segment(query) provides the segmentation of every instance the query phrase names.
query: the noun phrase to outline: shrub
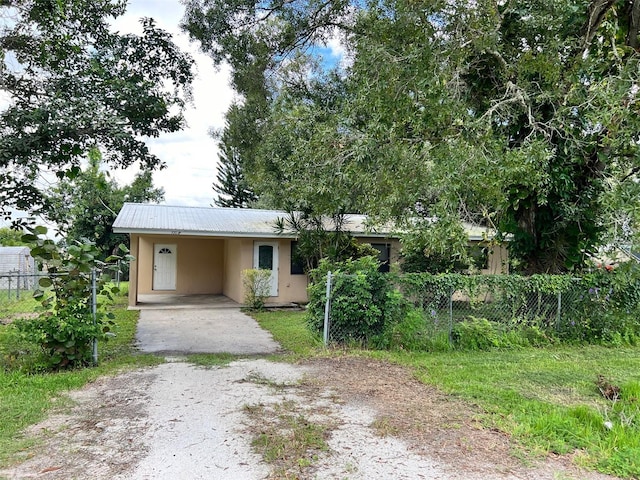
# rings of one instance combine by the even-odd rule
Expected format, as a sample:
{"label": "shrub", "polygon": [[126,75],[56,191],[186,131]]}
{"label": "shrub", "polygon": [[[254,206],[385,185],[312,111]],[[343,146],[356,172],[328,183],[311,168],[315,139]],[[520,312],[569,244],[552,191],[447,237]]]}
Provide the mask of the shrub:
{"label": "shrub", "polygon": [[86,366],[91,364],[93,344],[94,339],[102,338],[104,334],[110,330],[111,321],[108,326],[105,322],[94,323],[92,316],[80,305],[76,304],[59,309],[55,313],[47,312],[32,320],[18,320],[17,325],[19,330],[23,333],[25,337],[41,345],[47,359],[49,366],[58,369],[74,366]]}
{"label": "shrub", "polygon": [[489,350],[500,346],[499,325],[486,319],[482,318],[469,317],[469,319],[454,325],[452,332],[452,339],[454,344],[457,348],[469,350]]}
{"label": "shrub", "polygon": [[260,310],[264,309],[266,298],[270,297],[271,279],[271,271],[263,269],[247,269],[242,271],[242,275],[244,291],[244,300],[246,307],[252,310]]}
{"label": "shrub", "polygon": [[425,312],[418,309],[410,308],[402,319],[397,322],[391,322],[386,325],[383,333],[374,339],[374,347],[382,349],[412,351],[447,351],[451,350],[448,332],[435,327],[431,319],[427,320]]}
{"label": "shrub", "polygon": [[403,297],[394,287],[392,276],[378,271],[379,263],[375,257],[367,256],[358,259],[335,263],[322,261],[317,269],[313,270],[310,275],[311,283],[309,287],[309,301],[307,321],[311,329],[318,332],[323,331],[326,296],[326,277],[329,270],[334,273],[331,294],[331,340],[341,343],[359,342],[366,344],[375,337],[381,335],[386,325],[397,322],[404,316],[405,311]]}
{"label": "shrub", "polygon": [[[33,296],[40,301],[43,310],[37,318],[19,321],[16,326],[26,340],[40,345],[45,354],[49,368],[57,369],[88,365],[92,360],[93,345],[100,339],[107,339],[113,324],[111,314],[104,313],[96,301],[96,311],[93,310],[92,291],[95,279],[96,293],[108,299],[113,299],[112,295],[118,292],[117,286],[109,286],[110,275],[97,272],[105,265],[97,260],[100,254],[99,249],[91,242],[75,242],[66,248],[61,247],[52,240],[45,237],[47,230],[43,227],[35,227],[30,233],[23,236],[23,240],[32,243],[31,254],[36,260],[40,269],[46,271],[47,275],[40,278],[39,284],[40,288]],[[111,256],[106,261],[116,260],[120,257]]]}

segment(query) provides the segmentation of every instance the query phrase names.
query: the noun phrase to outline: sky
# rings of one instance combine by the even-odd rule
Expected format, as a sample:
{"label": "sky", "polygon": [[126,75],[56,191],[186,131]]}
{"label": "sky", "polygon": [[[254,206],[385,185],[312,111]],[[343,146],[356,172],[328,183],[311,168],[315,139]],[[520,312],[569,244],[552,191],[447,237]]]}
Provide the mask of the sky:
{"label": "sky", "polygon": [[[139,20],[142,16],[155,18],[157,26],[172,34],[174,42],[184,51],[189,52],[196,62],[196,77],[193,84],[193,101],[185,113],[188,126],[185,130],[146,140],[149,149],[167,164],[167,169],[154,172],[154,185],[165,189],[165,203],[169,205],[210,206],[213,202],[215,194],[212,187],[217,171],[217,142],[208,134],[211,129],[221,129],[224,125],[224,114],[234,98],[234,93],[229,85],[229,72],[226,67],[215,69],[211,60],[199,51],[197,43],[190,42],[188,36],[179,30],[178,24],[183,15],[184,8],[178,0],[130,0],[126,14],[115,21],[114,28],[123,33],[141,33]],[[115,170],[110,173],[120,184],[129,183],[137,171],[136,167],[125,170]]]}

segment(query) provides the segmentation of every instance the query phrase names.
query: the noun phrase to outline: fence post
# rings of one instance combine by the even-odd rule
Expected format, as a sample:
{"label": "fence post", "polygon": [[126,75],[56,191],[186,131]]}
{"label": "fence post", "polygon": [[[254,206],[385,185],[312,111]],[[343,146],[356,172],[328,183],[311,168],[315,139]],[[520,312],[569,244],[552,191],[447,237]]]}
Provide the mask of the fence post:
{"label": "fence post", "polygon": [[330,271],[327,274],[326,289],[326,301],[324,315],[324,320],[323,339],[325,347],[328,346],[329,332],[329,321],[330,305],[331,283],[332,278],[332,274]]}
{"label": "fence post", "polygon": [[453,342],[452,334],[453,322],[453,296],[455,291],[453,289],[450,293],[449,298],[449,343],[452,344]]}
{"label": "fence post", "polygon": [[10,273],[9,274],[7,278],[8,278],[8,298],[10,301],[11,297],[11,283],[12,277]]}
{"label": "fence post", "polygon": [[[97,323],[97,298],[96,275],[96,270],[94,266],[91,271],[91,278],[92,300],[92,314],[93,324],[96,325]],[[94,366],[98,366],[98,341],[97,337],[94,337],[93,342],[93,362]]]}
{"label": "fence post", "polygon": [[562,303],[562,292],[560,291],[558,292],[557,307],[556,326],[556,330],[560,330],[561,315]]}
{"label": "fence post", "polygon": [[16,299],[19,300],[20,298],[20,286],[21,278],[20,271],[18,271],[17,274],[17,280],[16,295]]}

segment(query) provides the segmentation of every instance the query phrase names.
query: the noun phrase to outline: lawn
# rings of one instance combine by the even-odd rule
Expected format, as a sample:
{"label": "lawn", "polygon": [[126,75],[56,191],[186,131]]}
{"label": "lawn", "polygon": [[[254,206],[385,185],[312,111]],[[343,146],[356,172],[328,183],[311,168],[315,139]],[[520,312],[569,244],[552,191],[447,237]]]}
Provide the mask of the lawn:
{"label": "lawn", "polygon": [[[30,441],[22,437],[21,433],[24,428],[43,419],[53,407],[64,407],[66,399],[61,394],[69,390],[79,388],[100,376],[113,374],[128,369],[146,365],[156,364],[163,361],[156,356],[135,354],[132,345],[139,312],[126,310],[126,300],[119,298],[109,308],[115,313],[116,336],[107,342],[99,344],[100,365],[95,368],[80,369],[55,373],[38,373],[38,346],[28,344],[18,338],[12,325],[0,325],[0,410],[2,414],[0,425],[0,467],[4,467],[20,458],[20,452],[31,446]],[[32,311],[33,304],[25,299],[23,311]],[[18,313],[14,304],[13,313]]]}
{"label": "lawn", "polygon": [[[482,352],[415,353],[353,351],[352,354],[376,356],[412,368],[419,380],[478,406],[483,413],[480,418],[487,427],[500,429],[515,438],[526,454],[536,455],[573,452],[578,463],[587,467],[628,478],[640,478],[640,348],[608,348],[592,346],[556,347],[546,349],[528,348]],[[274,312],[255,315],[257,319],[295,358],[324,353],[317,340],[305,329],[303,312]],[[619,397],[614,401],[605,399],[596,384],[600,374],[604,383],[620,389]]]}

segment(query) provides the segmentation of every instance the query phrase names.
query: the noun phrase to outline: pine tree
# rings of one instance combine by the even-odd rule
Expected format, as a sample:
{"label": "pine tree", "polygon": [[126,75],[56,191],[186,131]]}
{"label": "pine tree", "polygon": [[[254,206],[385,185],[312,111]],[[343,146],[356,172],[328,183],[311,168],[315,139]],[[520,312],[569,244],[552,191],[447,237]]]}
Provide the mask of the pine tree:
{"label": "pine tree", "polygon": [[221,150],[219,154],[219,160],[217,177],[217,181],[213,186],[214,191],[219,194],[214,201],[217,206],[235,208],[247,208],[258,199],[249,186],[244,174],[241,160],[238,149],[231,145],[226,145],[221,142]]}

